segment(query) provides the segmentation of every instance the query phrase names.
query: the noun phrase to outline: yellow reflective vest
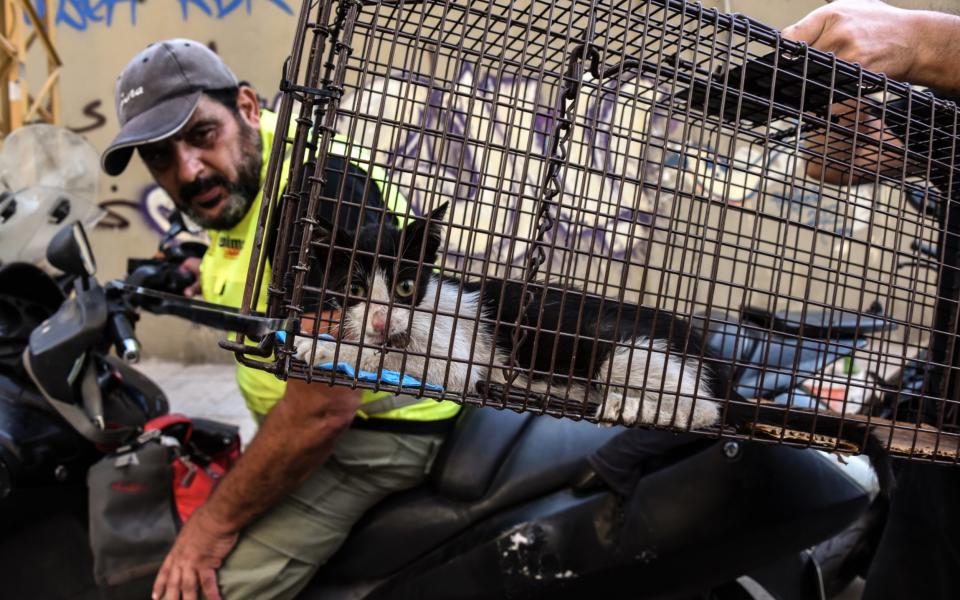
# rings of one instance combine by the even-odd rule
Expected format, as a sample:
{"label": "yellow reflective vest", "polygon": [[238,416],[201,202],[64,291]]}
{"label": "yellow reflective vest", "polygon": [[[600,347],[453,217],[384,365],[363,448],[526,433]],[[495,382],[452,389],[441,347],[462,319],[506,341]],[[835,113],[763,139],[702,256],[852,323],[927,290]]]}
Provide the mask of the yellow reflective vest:
{"label": "yellow reflective vest", "polygon": [[[261,191],[242,220],[230,230],[208,230],[210,244],[200,265],[202,294],[208,302],[240,308],[262,199]],[[266,415],[284,395],[286,383],[268,372],[237,364],[237,382],[249,409],[259,415]],[[457,414],[460,406],[452,402],[426,399],[420,402],[405,405],[395,409],[376,413],[375,418],[421,421],[433,421],[451,418]],[[406,215],[406,202],[402,195],[386,183],[386,172],[371,163],[368,152],[360,147],[350,150],[350,159],[368,171],[381,193],[387,208],[399,215]],[[263,152],[263,165],[260,176],[262,190],[277,123],[276,114],[263,110],[260,119],[260,130]],[[389,397],[392,393],[363,391],[358,417],[369,418],[363,409],[364,405]],[[331,152],[346,157],[349,144],[338,138],[331,147]],[[266,307],[266,285],[262,285],[256,307],[258,311]],[[289,170],[288,160],[282,170],[284,179]],[[270,281],[269,267],[264,276],[266,282]],[[280,190],[286,185],[286,180],[281,180]],[[384,407],[385,402],[378,402],[378,406]]]}

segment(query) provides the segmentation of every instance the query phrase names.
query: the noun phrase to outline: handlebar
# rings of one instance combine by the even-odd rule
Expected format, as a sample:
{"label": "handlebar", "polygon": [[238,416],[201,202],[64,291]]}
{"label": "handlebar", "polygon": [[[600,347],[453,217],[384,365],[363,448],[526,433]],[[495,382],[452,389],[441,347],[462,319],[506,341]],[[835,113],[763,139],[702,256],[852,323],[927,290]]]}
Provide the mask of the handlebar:
{"label": "handlebar", "polygon": [[241,314],[238,309],[216,304],[128,284],[124,281],[115,280],[107,283],[106,287],[109,293],[121,295],[132,305],[158,315],[173,315],[198,324],[229,332],[239,332],[250,338],[263,339],[269,335],[271,340],[275,331],[298,330],[298,323],[289,323],[287,319],[275,318],[268,318],[258,314]]}
{"label": "handlebar", "polygon": [[136,338],[132,324],[124,312],[118,311],[112,314],[108,322],[108,332],[116,348],[117,355],[127,362],[134,363],[139,360],[141,347],[140,344]]}

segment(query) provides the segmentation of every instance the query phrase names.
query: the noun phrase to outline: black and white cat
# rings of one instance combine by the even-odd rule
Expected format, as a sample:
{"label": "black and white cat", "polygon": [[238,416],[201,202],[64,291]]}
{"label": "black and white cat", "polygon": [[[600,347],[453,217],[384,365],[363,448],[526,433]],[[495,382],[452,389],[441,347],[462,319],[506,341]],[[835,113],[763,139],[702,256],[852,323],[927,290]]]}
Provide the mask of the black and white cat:
{"label": "black and white cat", "polygon": [[[474,392],[478,382],[504,383],[503,368],[509,363],[522,295],[523,283],[489,278],[476,282],[438,276],[434,267],[441,242],[445,203],[425,218],[412,218],[402,230],[391,224],[363,226],[355,235],[340,228],[332,241],[327,223],[318,239],[334,248],[326,286],[342,314],[342,343],[321,339],[296,338],[296,357],[316,365],[337,361],[366,371],[394,370],[445,388],[449,392]],[[531,374],[514,380],[514,387],[600,405],[596,417],[603,421],[697,429],[716,424],[720,413],[715,399],[723,397],[715,366],[703,364],[700,341],[684,321],[669,313],[585,294],[575,289],[563,289],[536,284],[523,323],[529,329],[516,354],[517,366]]]}

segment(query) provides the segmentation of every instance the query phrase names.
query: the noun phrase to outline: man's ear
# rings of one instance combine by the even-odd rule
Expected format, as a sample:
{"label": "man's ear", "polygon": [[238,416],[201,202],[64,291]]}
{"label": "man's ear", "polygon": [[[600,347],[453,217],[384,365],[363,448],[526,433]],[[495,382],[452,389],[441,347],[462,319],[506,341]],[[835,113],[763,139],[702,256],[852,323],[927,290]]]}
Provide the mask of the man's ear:
{"label": "man's ear", "polygon": [[260,122],[260,106],[258,97],[254,89],[247,85],[241,84],[238,89],[237,106],[241,117],[247,124],[255,129],[259,130]]}

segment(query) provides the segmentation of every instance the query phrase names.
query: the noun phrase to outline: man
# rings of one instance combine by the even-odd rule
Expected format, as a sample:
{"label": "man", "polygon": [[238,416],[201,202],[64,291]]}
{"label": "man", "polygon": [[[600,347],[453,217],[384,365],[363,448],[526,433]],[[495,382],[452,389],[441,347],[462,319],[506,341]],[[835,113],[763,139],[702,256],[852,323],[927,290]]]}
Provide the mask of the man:
{"label": "man", "polygon": [[[899,9],[876,0],[841,0],[815,10],[802,20],[782,31],[785,37],[837,55],[840,59],[859,63],[866,69],[886,74],[890,78],[928,87],[943,97],[956,98],[960,93],[960,17],[937,12]],[[960,594],[960,475],[956,467],[901,462],[885,529],[868,574],[863,597],[867,600],[913,598],[959,598]],[[842,156],[824,172],[826,180],[838,183],[858,182],[858,175],[842,168],[848,159]],[[854,164],[868,169],[877,162],[875,146],[863,144],[864,150],[853,150]],[[879,122],[866,127],[860,122],[861,129],[888,140],[899,132],[887,132]],[[822,166],[813,159],[807,174],[819,175]],[[951,203],[955,203],[959,189],[955,183],[949,194]],[[957,156],[940,156],[946,163],[955,166]]]}
{"label": "man", "polygon": [[[351,391],[346,388],[292,381],[285,385],[268,373],[238,366],[237,380],[247,403],[261,427],[235,468],[222,480],[206,504],[185,524],[154,582],[153,598],[196,598],[198,585],[207,598],[286,598],[294,596],[342,543],[353,524],[366,510],[389,493],[421,483],[446,430],[458,413],[457,404]],[[177,38],[151,45],[132,59],[117,80],[116,107],[121,130],[102,157],[103,169],[112,176],[123,172],[135,149],[156,181],[184,213],[208,231],[212,242],[199,266],[199,291],[207,301],[239,307],[260,206],[266,163],[273,143],[276,116],[260,109],[255,91],[241,82],[215,54],[198,42]],[[354,228],[363,220],[383,218],[382,206],[402,212],[401,199],[372,168],[370,176],[354,160],[331,155],[323,197],[340,199],[357,210],[341,210],[341,225]],[[330,218],[337,203],[324,201],[321,212]]]}

